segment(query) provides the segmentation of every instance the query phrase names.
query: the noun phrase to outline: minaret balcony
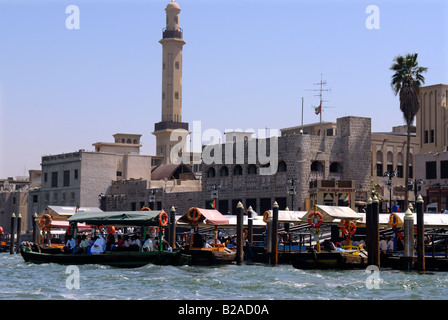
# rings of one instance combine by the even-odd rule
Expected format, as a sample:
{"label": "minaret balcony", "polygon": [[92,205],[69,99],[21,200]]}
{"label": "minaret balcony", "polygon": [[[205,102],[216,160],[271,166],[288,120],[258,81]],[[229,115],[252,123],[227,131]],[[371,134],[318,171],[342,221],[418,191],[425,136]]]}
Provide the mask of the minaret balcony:
{"label": "minaret balcony", "polygon": [[163,39],[174,38],[179,39],[183,39],[183,30],[180,28],[179,28],[176,30],[167,30],[165,27],[163,30]]}

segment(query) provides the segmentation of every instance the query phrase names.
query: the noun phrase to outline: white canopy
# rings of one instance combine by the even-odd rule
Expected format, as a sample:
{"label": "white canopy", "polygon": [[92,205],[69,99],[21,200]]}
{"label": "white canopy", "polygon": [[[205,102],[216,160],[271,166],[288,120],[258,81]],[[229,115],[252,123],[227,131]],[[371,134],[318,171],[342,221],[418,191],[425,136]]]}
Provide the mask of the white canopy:
{"label": "white canopy", "polygon": [[364,217],[359,213],[355,212],[354,210],[347,206],[332,206],[316,205],[316,210],[310,209],[302,218],[302,222],[307,222],[309,216],[315,211],[316,211],[322,214],[324,223],[340,222],[340,220],[353,220],[355,221],[360,220]]}

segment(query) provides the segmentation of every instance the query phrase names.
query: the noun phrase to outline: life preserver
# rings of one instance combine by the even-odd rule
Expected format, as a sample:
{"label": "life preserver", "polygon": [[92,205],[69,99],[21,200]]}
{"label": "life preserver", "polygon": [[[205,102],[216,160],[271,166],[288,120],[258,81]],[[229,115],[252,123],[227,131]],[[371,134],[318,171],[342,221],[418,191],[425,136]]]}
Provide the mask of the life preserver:
{"label": "life preserver", "polygon": [[[323,217],[321,213],[317,211],[313,211],[308,217],[308,222],[312,227],[317,228],[323,223]],[[316,216],[318,218],[313,218]]]}
{"label": "life preserver", "polygon": [[159,222],[160,226],[166,226],[168,223],[169,218],[168,215],[165,211],[162,211],[159,215]]}
{"label": "life preserver", "polygon": [[398,222],[398,215],[395,213],[391,213],[389,217],[389,224],[391,224],[393,229],[395,230],[397,228]]}
{"label": "life preserver", "polygon": [[47,214],[44,214],[41,218],[40,223],[39,221],[39,226],[42,230],[42,233],[44,236],[45,232],[50,232],[51,230],[51,225],[52,219],[51,215]]}
{"label": "life preserver", "polygon": [[265,213],[263,215],[263,222],[267,223],[269,218],[270,213],[269,211],[265,211]]}
{"label": "life preserver", "polygon": [[189,221],[194,223],[198,221],[201,216],[201,212],[195,207],[193,207],[189,209],[187,213],[187,218]]}
{"label": "life preserver", "polygon": [[146,207],[142,207],[141,210],[142,211],[151,211],[151,209],[150,208],[145,206]]}
{"label": "life preserver", "polygon": [[[356,233],[356,223],[353,221],[346,220],[342,220],[341,223],[342,225],[341,230],[344,235],[344,236],[353,235]],[[350,223],[350,232],[348,231],[349,221]]]}

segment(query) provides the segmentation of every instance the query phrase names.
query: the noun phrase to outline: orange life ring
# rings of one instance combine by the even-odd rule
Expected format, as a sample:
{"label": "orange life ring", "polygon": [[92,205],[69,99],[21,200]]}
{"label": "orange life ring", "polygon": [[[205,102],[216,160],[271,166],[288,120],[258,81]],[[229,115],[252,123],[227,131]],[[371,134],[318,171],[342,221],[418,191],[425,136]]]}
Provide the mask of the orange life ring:
{"label": "orange life ring", "polygon": [[141,208],[141,211],[150,211],[152,210],[148,207],[145,206]]}
{"label": "orange life ring", "polygon": [[43,236],[45,232],[50,232],[51,230],[51,225],[52,219],[51,215],[47,214],[44,214],[41,218],[40,223],[39,221],[39,226],[42,230],[42,231]]}
{"label": "orange life ring", "polygon": [[166,226],[168,223],[169,218],[168,215],[165,211],[162,211],[159,215],[159,222],[160,226]]}
{"label": "orange life ring", "polygon": [[393,229],[397,229],[396,228],[398,224],[398,215],[395,213],[391,213],[389,217],[389,224],[391,224]]}
{"label": "orange life ring", "polygon": [[268,221],[269,215],[270,213],[267,209],[263,215],[263,222],[267,223]]}
{"label": "orange life ring", "polygon": [[187,219],[191,222],[197,222],[201,216],[201,212],[195,207],[193,207],[189,209],[187,213]]}
{"label": "orange life ring", "polygon": [[[323,217],[321,213],[317,211],[313,211],[308,217],[308,222],[312,227],[317,228],[323,223]],[[313,218],[316,216],[318,218]]]}
{"label": "orange life ring", "polygon": [[[344,236],[353,235],[356,233],[356,223],[353,221],[346,220],[342,220],[341,223],[342,225],[341,230],[344,235]],[[349,224],[350,222],[350,233],[348,230]]]}

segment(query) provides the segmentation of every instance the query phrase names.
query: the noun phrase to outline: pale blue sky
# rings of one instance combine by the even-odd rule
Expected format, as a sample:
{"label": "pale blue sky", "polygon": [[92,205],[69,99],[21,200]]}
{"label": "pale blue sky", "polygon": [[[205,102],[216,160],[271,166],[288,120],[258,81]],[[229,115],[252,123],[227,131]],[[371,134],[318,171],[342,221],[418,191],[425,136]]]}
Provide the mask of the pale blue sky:
{"label": "pale blue sky", "polygon": [[[311,105],[318,105],[314,84],[320,80],[321,73],[331,89],[324,97],[331,108],[324,109],[323,121],[335,121],[339,117],[350,115],[372,117],[372,131],[390,131],[392,126],[404,124],[398,102],[390,87],[391,66],[394,56],[418,51],[420,65],[427,67],[426,85],[448,83],[448,6],[446,0],[369,0],[312,0],[177,0],[182,10],[180,24],[184,31],[183,74],[183,120],[187,122],[202,121],[202,128],[233,129],[284,128],[301,124],[301,97],[305,98],[304,123],[319,122]],[[71,152],[81,149],[93,150],[92,143],[100,141],[112,142],[112,135],[119,132],[142,134],[142,154],[155,154],[155,138],[151,133],[161,116],[161,63],[162,48],[159,42],[165,22],[165,8],[169,0],[135,0],[117,1],[95,0],[0,0],[0,178],[22,175],[30,169],[40,169],[41,155]],[[80,12],[80,30],[68,30],[65,25],[67,5],[78,5]],[[366,29],[366,7],[374,4],[380,9],[380,30]]]}

